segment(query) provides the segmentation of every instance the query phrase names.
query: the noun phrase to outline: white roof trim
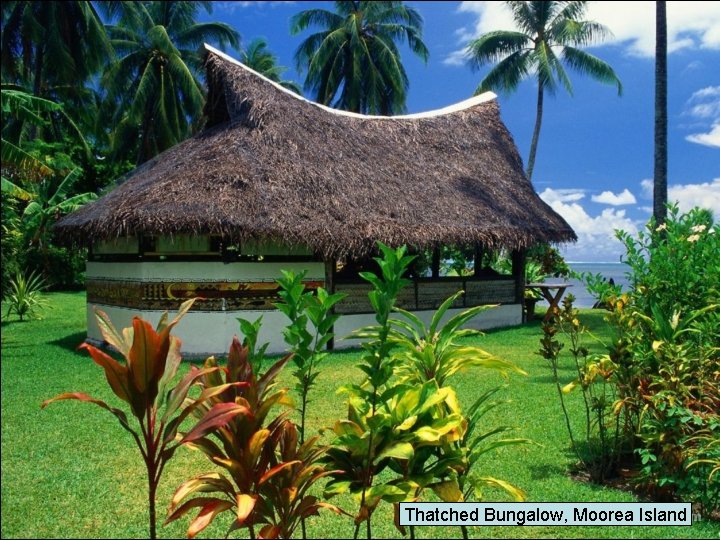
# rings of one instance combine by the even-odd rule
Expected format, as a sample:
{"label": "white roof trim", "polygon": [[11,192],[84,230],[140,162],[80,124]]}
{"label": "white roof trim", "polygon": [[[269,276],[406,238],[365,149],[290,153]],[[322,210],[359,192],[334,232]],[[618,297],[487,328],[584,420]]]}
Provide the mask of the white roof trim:
{"label": "white roof trim", "polygon": [[211,46],[206,43],[205,48],[214,54],[246,70],[294,98],[303,101],[320,108],[332,114],[362,119],[388,119],[392,120],[401,119],[416,119],[436,117],[464,110],[472,107],[478,104],[490,101],[498,97],[492,92],[486,92],[446,107],[434,110],[412,114],[391,116],[366,115],[332,108],[312,101],[287,89],[279,84],[271,80],[240,62],[236,59]]}

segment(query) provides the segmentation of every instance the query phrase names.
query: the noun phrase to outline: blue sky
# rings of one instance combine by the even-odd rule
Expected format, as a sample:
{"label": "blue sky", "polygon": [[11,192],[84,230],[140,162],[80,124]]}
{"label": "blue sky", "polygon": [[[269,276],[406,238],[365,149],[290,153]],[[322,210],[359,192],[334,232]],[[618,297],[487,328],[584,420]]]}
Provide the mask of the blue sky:
{"label": "blue sky", "polygon": [[[561,248],[569,261],[619,261],[623,249],[612,233],[618,227],[632,232],[642,228],[651,213],[652,198],[654,97],[654,2],[597,2],[590,2],[589,18],[607,25],[614,37],[587,50],[611,64],[623,82],[624,92],[620,98],[614,88],[570,72],[574,95],[559,91],[555,97],[547,97],[533,183],[540,196],[569,221],[578,234],[579,243]],[[669,2],[668,7],[669,52],[668,113],[669,166],[668,171],[669,197],[685,208],[700,205],[711,209],[720,220],[720,2]],[[462,51],[468,40],[492,29],[512,29],[512,19],[501,2],[409,2],[424,18],[424,40],[431,53],[427,65],[403,48],[403,59],[410,81],[408,112],[419,112],[447,106],[471,96],[486,70],[473,72],[465,64]],[[305,34],[290,37],[288,20],[293,14],[310,7],[334,8],[331,2],[215,2],[211,19],[227,22],[240,32],[244,45],[260,35],[267,39],[280,64],[290,67],[284,77],[302,82],[294,67],[293,53]],[[527,157],[535,115],[536,85],[530,78],[514,94],[498,96],[503,119],[514,137],[523,159]]]}

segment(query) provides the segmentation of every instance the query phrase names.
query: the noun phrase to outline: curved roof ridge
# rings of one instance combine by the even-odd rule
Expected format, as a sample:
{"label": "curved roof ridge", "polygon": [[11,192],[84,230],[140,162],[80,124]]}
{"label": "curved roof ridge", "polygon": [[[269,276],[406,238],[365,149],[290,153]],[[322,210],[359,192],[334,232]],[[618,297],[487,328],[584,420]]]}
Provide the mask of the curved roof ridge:
{"label": "curved roof ridge", "polygon": [[497,96],[492,92],[487,92],[441,108],[417,113],[391,116],[369,115],[337,109],[315,102],[293,92],[242,63],[236,59],[206,43],[204,43],[206,50],[235,65],[251,73],[266,82],[272,85],[277,89],[294,98],[310,104],[332,114],[361,119],[384,120],[393,120],[416,119],[439,117],[468,109],[482,103],[494,100]]}

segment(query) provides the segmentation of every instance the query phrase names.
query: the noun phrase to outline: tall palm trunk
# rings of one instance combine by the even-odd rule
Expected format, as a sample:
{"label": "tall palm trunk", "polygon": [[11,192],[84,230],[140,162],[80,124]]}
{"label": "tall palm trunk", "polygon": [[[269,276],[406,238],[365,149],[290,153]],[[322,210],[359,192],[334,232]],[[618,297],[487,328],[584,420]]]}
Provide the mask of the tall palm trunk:
{"label": "tall palm trunk", "polygon": [[655,118],[654,141],[654,178],[653,201],[653,214],[657,223],[661,225],[665,220],[667,211],[666,207],[667,199],[667,33],[666,4],[665,0],[656,0],[656,40],[655,63]]}
{"label": "tall palm trunk", "polygon": [[543,82],[539,80],[538,85],[537,109],[536,116],[536,120],[528,159],[526,176],[531,182],[534,167],[542,120],[543,109],[544,87]]}

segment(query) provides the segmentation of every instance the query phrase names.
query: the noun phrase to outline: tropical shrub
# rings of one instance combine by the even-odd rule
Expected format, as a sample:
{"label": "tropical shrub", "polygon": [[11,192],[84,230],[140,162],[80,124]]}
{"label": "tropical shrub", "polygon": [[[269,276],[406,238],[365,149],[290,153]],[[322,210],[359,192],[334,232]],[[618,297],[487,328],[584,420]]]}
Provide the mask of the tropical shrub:
{"label": "tropical shrub", "polygon": [[622,292],[622,286],[615,284],[612,280],[608,281],[601,273],[582,272],[580,273],[572,272],[571,276],[575,279],[582,281],[587,291],[597,300],[594,307],[611,309],[612,300],[621,296]]}
{"label": "tropical shrub", "polygon": [[306,291],[302,281],[306,272],[297,274],[283,270],[283,276],[278,281],[280,288],[279,295],[282,301],[275,306],[288,317],[290,323],[283,331],[284,339],[293,355],[292,359],[297,369],[292,373],[297,381],[295,389],[300,397],[300,443],[305,441],[305,423],[310,391],[313,387],[319,372],[319,365],[327,355],[325,351],[327,345],[334,336],[332,329],[339,316],[333,313],[332,308],[347,295],[340,293],[330,294],[321,286],[316,292]]}
{"label": "tropical shrub", "polygon": [[[590,355],[584,340],[589,331],[580,321],[578,310],[573,307],[574,296],[570,294],[562,300],[562,309],[556,309],[550,319],[543,324],[540,355],[548,361],[563,413],[571,445],[580,465],[593,481],[602,482],[615,475],[624,450],[621,414],[615,414],[613,406],[618,395],[618,366],[606,355]],[[564,396],[577,388],[581,391],[584,411],[581,439],[572,426]],[[577,377],[570,384],[562,385],[559,376],[560,357],[565,345],[554,338],[559,332],[565,336],[569,344],[568,350],[572,359]]]}
{"label": "tropical shrub", "polygon": [[624,261],[630,268],[630,279],[633,290],[633,304],[645,314],[652,314],[651,306],[655,305],[662,313],[671,315],[675,311],[686,313],[720,301],[720,236],[720,224],[714,223],[711,211],[696,208],[682,215],[677,207],[670,205],[666,222],[657,227],[654,220],[650,221],[645,231],[640,231],[636,238],[621,230],[616,234],[624,244],[626,251]]}
{"label": "tropical shrub", "polygon": [[[151,538],[156,538],[156,507],[155,494],[165,466],[184,441],[176,441],[177,430],[191,412],[218,393],[228,390],[232,384],[222,384],[206,389],[188,406],[185,402],[189,391],[199,378],[208,376],[219,368],[208,366],[201,370],[193,367],[176,385],[172,387],[181,359],[179,338],[169,333],[191,307],[195,300],[189,300],[181,306],[176,317],[170,323],[165,313],[154,330],[146,320],[134,317],[132,327],[117,331],[108,316],[100,310],[96,310],[96,319],[105,341],[123,356],[125,363],[120,363],[108,354],[91,345],[84,343],[79,348],[87,350],[96,364],[103,368],[107,381],[116,397],[129,405],[131,414],[137,420],[137,426],[132,426],[126,413],[84,393],[64,393],[43,402],[42,407],[59,400],[77,400],[94,404],[110,412],[131,435],[141,453],[146,468],[148,485],[149,533]],[[205,408],[191,434],[203,433],[226,421],[239,410],[221,407]]]}
{"label": "tropical shrub", "polygon": [[485,308],[471,308],[442,323],[458,294],[446,300],[427,326],[415,315],[394,306],[397,294],[407,282],[402,276],[412,261],[403,248],[395,250],[379,244],[382,257],[376,258],[381,275],[366,273],[360,275],[374,286],[370,296],[378,324],[358,330],[353,337],[363,340],[364,353],[359,367],[367,376],[362,384],[343,387],[348,394],[348,418],[337,423],[333,429],[336,437],[327,453],[327,462],[334,470],[324,492],[329,497],[346,491],[354,494],[359,504],[355,517],[355,537],[364,521],[368,539],[372,536],[371,517],[381,502],[397,503],[421,498],[427,488],[446,501],[469,500],[473,494],[482,497],[482,486],[489,484],[507,489],[516,499],[522,499],[522,492],[505,481],[470,474],[482,455],[499,446],[527,442],[520,439],[489,440],[507,429],[502,427],[481,433],[477,427],[482,416],[496,405],[487,401],[492,392],[481,396],[464,416],[454,389],[446,384],[449,378],[472,367],[483,367],[505,371],[522,371],[476,347],[463,344],[460,339],[479,332],[461,328]]}
{"label": "tropical shrub", "polygon": [[22,261],[19,260],[19,256],[22,251],[23,243],[23,236],[20,227],[20,217],[17,210],[17,202],[12,196],[6,195],[6,180],[3,176],[2,181],[3,188],[0,200],[2,216],[0,235],[0,271],[1,275],[0,286],[2,291],[1,296],[4,298],[13,277],[19,272],[22,267]]}
{"label": "tropical shrub", "polygon": [[75,290],[82,289],[85,284],[85,275],[87,255],[87,249],[77,247],[71,248],[63,247],[48,243],[42,250],[31,248],[26,250],[21,257],[28,268],[32,268],[46,276],[50,276],[50,290]]}
{"label": "tropical shrub", "polygon": [[526,254],[528,262],[538,263],[540,266],[540,272],[545,275],[550,275],[556,277],[567,277],[570,273],[569,267],[557,248],[550,246],[549,244],[541,243],[529,248]]}
{"label": "tropical shrub", "polygon": [[[291,406],[286,389],[276,389],[275,379],[292,356],[288,355],[275,362],[262,376],[257,377],[250,362],[250,349],[235,337],[231,345],[226,368],[219,368],[214,357],[206,359],[204,372],[198,379],[203,392],[212,392],[212,396],[194,406],[193,413],[198,419],[222,410],[227,419],[215,430],[200,425],[182,436],[180,442],[205,454],[212,463],[225,469],[228,476],[218,473],[206,473],[184,482],[176,491],[171,502],[166,523],[175,521],[196,508],[200,510],[189,526],[187,535],[192,538],[211,523],[218,514],[231,510],[235,518],[226,534],[245,527],[253,538],[258,525],[260,538],[289,538],[304,518],[317,514],[320,508],[340,511],[308,494],[308,490],[327,474],[318,461],[325,448],[317,446],[317,436],[300,445],[295,426],[287,420],[288,409],[271,417],[274,406]],[[217,387],[224,388],[223,392],[213,392]]]}
{"label": "tropical shrub", "polygon": [[[472,368],[483,368],[498,371],[504,375],[509,372],[526,375],[524,371],[478,347],[464,343],[463,338],[482,335],[478,330],[462,328],[482,312],[495,306],[476,306],[448,318],[448,310],[464,292],[460,291],[447,299],[436,312],[428,325],[412,313],[396,307],[397,319],[391,319],[390,341],[396,348],[394,353],[398,360],[394,371],[399,384],[421,385],[434,380],[440,388],[450,390],[452,400],[436,404],[434,414],[440,418],[459,413],[463,420],[451,437],[441,438],[440,444],[416,449],[414,458],[404,471],[407,477],[418,479],[413,498],[419,500],[424,489],[429,488],[444,502],[483,500],[483,488],[487,486],[499,487],[517,501],[524,501],[524,493],[508,481],[476,474],[482,458],[497,447],[529,443],[528,439],[496,437],[511,430],[510,426],[499,426],[482,432],[480,426],[484,415],[503,402],[489,400],[500,388],[492,389],[482,394],[465,413],[448,383],[449,379]],[[463,537],[468,538],[467,528],[462,526]]]}
{"label": "tropical shrub", "polygon": [[718,434],[720,403],[720,350],[718,339],[720,332],[720,227],[714,223],[710,211],[693,209],[683,215],[671,204],[665,224],[657,225],[653,219],[636,238],[620,230],[616,235],[625,244],[626,254],[624,261],[629,267],[630,291],[618,296],[611,294],[607,300],[611,311],[607,318],[616,335],[606,358],[615,365],[614,384],[617,394],[613,412],[621,416],[626,444],[634,448],[641,465],[641,483],[658,499],[680,498],[699,503],[701,511],[709,513],[718,509],[718,488],[712,465],[717,458],[717,445],[709,444]]}
{"label": "tropical shrub", "polygon": [[376,325],[363,328],[353,336],[362,340],[363,353],[359,367],[367,375],[362,385],[347,385],[342,389],[349,394],[347,419],[338,421],[333,428],[336,437],[328,451],[326,461],[331,469],[335,470],[325,489],[325,496],[329,497],[349,491],[357,497],[359,505],[355,517],[355,538],[362,523],[366,521],[367,537],[371,537],[371,522],[373,513],[382,500],[393,503],[406,500],[415,488],[414,481],[396,477],[384,482],[378,481],[378,477],[389,465],[392,458],[407,464],[415,455],[414,443],[419,446],[426,430],[429,443],[437,443],[441,436],[458,427],[461,420],[457,414],[437,430],[427,425],[433,423],[432,411],[434,404],[450,399],[450,391],[440,393],[435,380],[420,386],[398,385],[390,383],[393,374],[394,360],[390,353],[393,346],[389,338],[391,327],[389,321],[398,292],[408,281],[402,277],[414,258],[406,255],[406,248],[392,249],[379,243],[382,256],[375,259],[380,269],[380,276],[365,271],[360,276],[373,285],[369,300],[375,312]]}
{"label": "tropical shrub", "polygon": [[48,286],[41,275],[31,272],[26,275],[18,270],[14,277],[10,282],[7,294],[3,299],[8,305],[8,310],[6,316],[9,317],[13,312],[17,314],[20,320],[23,321],[25,317],[35,315],[37,311],[44,309],[48,305],[41,292]]}

